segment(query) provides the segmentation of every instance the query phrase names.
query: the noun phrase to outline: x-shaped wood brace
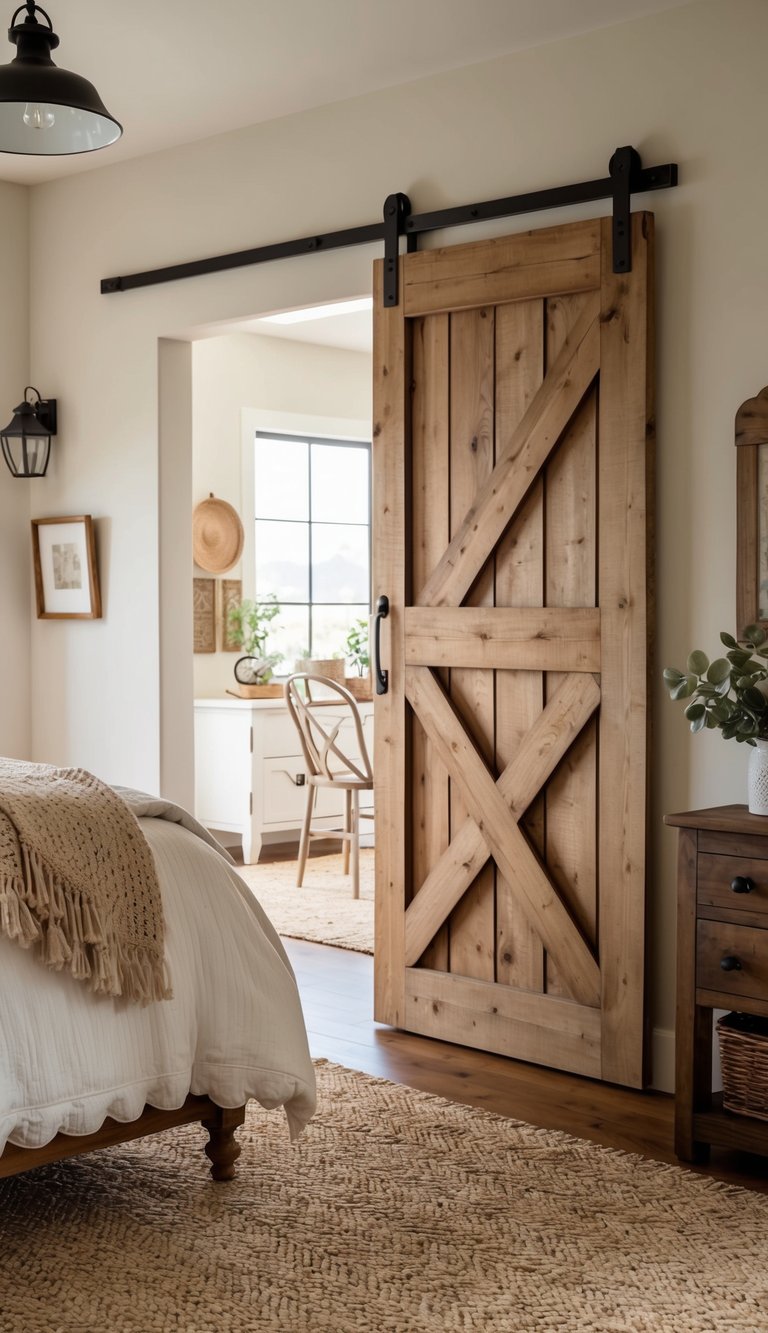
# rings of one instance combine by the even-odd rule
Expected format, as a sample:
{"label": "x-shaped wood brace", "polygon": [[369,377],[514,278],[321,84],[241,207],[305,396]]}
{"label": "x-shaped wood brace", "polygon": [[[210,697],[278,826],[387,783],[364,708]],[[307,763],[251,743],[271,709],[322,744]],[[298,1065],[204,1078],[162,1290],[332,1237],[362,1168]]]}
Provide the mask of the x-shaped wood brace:
{"label": "x-shaped wood brace", "polygon": [[592,950],[516,824],[600,703],[600,688],[591,673],[568,674],[525,736],[515,757],[496,782],[435,675],[428,667],[408,667],[405,679],[406,694],[438,756],[461,794],[469,815],[407,909],[405,921],[405,963],[412,967],[491,855],[494,859],[528,919],[556,963],[573,998],[592,1007],[600,1004],[600,972]]}

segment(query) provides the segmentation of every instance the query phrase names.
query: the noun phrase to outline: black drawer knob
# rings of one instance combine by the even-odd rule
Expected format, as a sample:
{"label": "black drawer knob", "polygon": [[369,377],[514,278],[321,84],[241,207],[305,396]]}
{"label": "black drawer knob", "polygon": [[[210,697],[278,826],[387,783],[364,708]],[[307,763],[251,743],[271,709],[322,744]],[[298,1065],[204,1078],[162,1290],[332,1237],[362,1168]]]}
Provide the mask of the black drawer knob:
{"label": "black drawer knob", "polygon": [[733,955],[725,955],[720,962],[720,966],[722,970],[728,972],[734,970],[741,970],[742,964],[739,958]]}
{"label": "black drawer knob", "polygon": [[752,892],[755,887],[754,881],[749,876],[736,876],[731,882],[730,888],[733,892],[739,894],[744,894]]}

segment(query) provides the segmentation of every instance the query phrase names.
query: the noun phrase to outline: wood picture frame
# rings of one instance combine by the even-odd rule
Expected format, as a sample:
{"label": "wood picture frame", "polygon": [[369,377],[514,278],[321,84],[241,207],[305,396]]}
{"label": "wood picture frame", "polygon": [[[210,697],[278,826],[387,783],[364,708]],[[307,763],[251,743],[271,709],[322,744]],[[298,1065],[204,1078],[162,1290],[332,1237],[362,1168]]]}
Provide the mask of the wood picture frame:
{"label": "wood picture frame", "polygon": [[737,534],[736,631],[739,636],[748,625],[756,623],[768,625],[768,385],[754,397],[742,403],[735,416],[735,442],[737,449]]}
{"label": "wood picture frame", "polygon": [[193,582],[193,600],[194,622],[193,647],[194,653],[216,653],[216,580],[212,578],[194,577]]}
{"label": "wood picture frame", "polygon": [[242,602],[242,579],[221,579],[221,604],[220,608],[221,626],[221,643],[222,651],[242,653],[242,644],[233,640],[228,624],[228,613],[230,608]]}
{"label": "wood picture frame", "polygon": [[96,619],[102,617],[102,610],[93,519],[90,515],[39,518],[31,520],[37,619]]}

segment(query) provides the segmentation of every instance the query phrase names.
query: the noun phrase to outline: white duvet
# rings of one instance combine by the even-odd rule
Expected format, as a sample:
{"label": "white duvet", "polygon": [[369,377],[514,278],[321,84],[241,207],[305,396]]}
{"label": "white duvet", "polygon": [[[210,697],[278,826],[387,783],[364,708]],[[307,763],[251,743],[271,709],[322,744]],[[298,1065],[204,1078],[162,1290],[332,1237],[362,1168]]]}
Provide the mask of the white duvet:
{"label": "white duvet", "polygon": [[233,1109],[254,1097],[264,1108],[284,1107],[292,1137],[299,1133],[315,1109],[315,1083],[296,983],[279,939],[249,890],[217,851],[182,826],[157,818],[140,818],[140,825],[154,854],[163,898],[166,926],[166,953],[175,998],[143,1007],[95,995],[68,974],[50,972],[17,944],[0,936],[0,1152],[7,1142],[26,1147],[43,1146],[60,1131],[79,1136],[96,1131],[108,1116],[124,1123],[136,1119],[146,1103],[162,1109],[178,1108],[189,1093],[209,1096],[220,1106]]}

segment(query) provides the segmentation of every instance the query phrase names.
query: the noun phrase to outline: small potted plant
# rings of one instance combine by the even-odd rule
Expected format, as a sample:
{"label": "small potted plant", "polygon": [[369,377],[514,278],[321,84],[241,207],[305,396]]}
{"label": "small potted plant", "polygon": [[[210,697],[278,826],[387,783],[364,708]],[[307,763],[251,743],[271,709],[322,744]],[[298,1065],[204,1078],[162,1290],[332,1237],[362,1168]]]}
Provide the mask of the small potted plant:
{"label": "small potted plant", "polygon": [[345,642],[345,656],[357,673],[346,677],[345,683],[350,692],[360,701],[371,701],[371,689],[369,643],[369,625],[367,619],[361,618],[354,621],[348,632]]}
{"label": "small potted plant", "polygon": [[768,815],[768,635],[760,625],[749,625],[739,640],[724,631],[719,636],[727,651],[726,656],[711,661],[703,651],[696,649],[688,657],[685,672],[671,666],[664,670],[664,681],[672,700],[690,700],[684,711],[693,733],[708,729],[719,729],[724,739],[732,739],[751,747],[748,775],[748,804],[750,813]]}
{"label": "small potted plant", "polygon": [[230,607],[226,616],[230,638],[244,651],[233,667],[237,688],[232,692],[243,698],[259,698],[282,697],[282,686],[272,683],[273,668],[283,659],[280,654],[266,652],[271,624],[280,613],[281,607],[273,595],[264,603],[247,599]]}

